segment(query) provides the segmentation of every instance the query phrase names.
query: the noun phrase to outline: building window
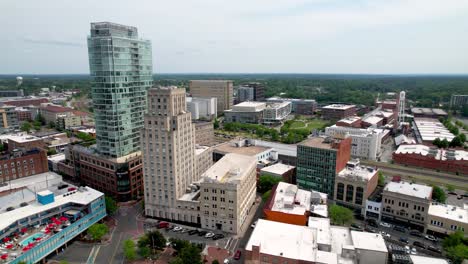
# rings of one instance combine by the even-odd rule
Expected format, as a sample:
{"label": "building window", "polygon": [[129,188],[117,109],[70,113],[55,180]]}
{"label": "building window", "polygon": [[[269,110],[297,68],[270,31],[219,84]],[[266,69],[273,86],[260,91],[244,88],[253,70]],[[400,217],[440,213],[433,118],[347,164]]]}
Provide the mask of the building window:
{"label": "building window", "polygon": [[346,188],[346,202],[352,202],[353,200],[354,190],[354,186],[350,185],[347,185]]}
{"label": "building window", "polygon": [[344,190],[344,184],[342,183],[338,183],[337,188],[337,200],[343,200]]}
{"label": "building window", "polygon": [[362,187],[357,187],[356,190],[356,194],[355,203],[359,205],[362,205],[363,199],[363,191],[364,191]]}

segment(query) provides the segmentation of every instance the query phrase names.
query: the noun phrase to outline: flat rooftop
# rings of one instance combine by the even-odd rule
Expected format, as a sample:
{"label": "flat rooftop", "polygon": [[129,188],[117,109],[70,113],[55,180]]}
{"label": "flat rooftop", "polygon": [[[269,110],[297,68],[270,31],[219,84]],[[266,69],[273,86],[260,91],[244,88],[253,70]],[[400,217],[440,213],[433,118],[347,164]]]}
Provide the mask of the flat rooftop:
{"label": "flat rooftop", "polygon": [[348,117],[341,119],[338,121],[337,122],[345,123],[348,124],[352,124],[357,121],[361,120],[361,117],[357,116],[352,116]]}
{"label": "flat rooftop", "polygon": [[213,165],[205,172],[201,176],[203,182],[210,181],[208,182],[231,183],[237,183],[247,175],[248,171],[252,166],[256,168],[257,161],[256,158],[249,156],[233,153],[228,153]]}
{"label": "flat rooftop", "polygon": [[309,217],[308,220],[308,226],[317,230],[317,243],[320,244],[327,245],[331,245],[330,219],[329,218],[313,217]]}
{"label": "flat rooftop", "polygon": [[285,173],[286,173],[295,168],[296,167],[280,163],[277,163],[270,166],[265,167],[261,169],[261,172],[265,172],[278,175],[282,175]]}
{"label": "flat rooftop", "polygon": [[340,104],[333,104],[325,106],[324,105],[323,109],[342,110],[346,110],[352,108],[356,107],[354,106],[356,105]]}
{"label": "flat rooftop", "polygon": [[361,121],[368,123],[372,125],[377,125],[378,123],[383,121],[383,118],[382,117],[374,116],[370,116],[365,118]]}
{"label": "flat rooftop", "polygon": [[449,219],[457,222],[461,222],[467,224],[468,222],[468,211],[464,208],[451,205],[432,203],[429,207],[428,214],[442,218]]}
{"label": "flat rooftop", "polygon": [[390,182],[384,187],[384,191],[411,196],[423,199],[430,199],[432,194],[432,188],[433,187],[424,185],[412,183],[402,181],[400,182]]}
{"label": "flat rooftop", "polygon": [[255,139],[251,141],[253,141],[253,145],[268,148],[272,148],[276,151],[281,155],[296,157],[297,157],[297,146],[293,144],[285,144],[260,140]]}
{"label": "flat rooftop", "polygon": [[0,188],[0,193],[7,191],[11,189],[19,189],[25,187],[34,190],[38,191],[44,189],[49,185],[54,185],[62,182],[62,176],[54,172],[48,172],[37,174],[32,176],[24,177],[6,182]]}
{"label": "flat rooftop", "polygon": [[431,156],[438,160],[464,160],[468,161],[468,151],[460,150],[447,150],[437,149],[437,148],[419,144],[409,144],[405,145],[400,145],[394,154],[416,154],[424,156]]}
{"label": "flat rooftop", "polygon": [[246,146],[240,147],[236,146],[236,143],[232,141],[215,146],[214,148],[214,152],[223,153],[221,154],[234,153],[243,155],[254,156],[255,156],[266,151],[270,150],[272,149],[268,147],[249,145],[251,146]]}
{"label": "flat rooftop", "polygon": [[311,200],[311,192],[300,189],[294,184],[290,184],[283,182],[279,182],[276,188],[273,198],[272,203],[269,207],[270,210],[287,214],[298,215],[304,215],[310,210]]}
{"label": "flat rooftop", "polygon": [[305,226],[294,225],[259,219],[254,230],[251,235],[246,247],[246,250],[251,251],[253,246],[259,246],[261,254],[262,253],[275,256],[281,256],[285,258],[296,259],[306,261],[315,262],[317,253],[316,244],[316,236],[314,230]]}
{"label": "flat rooftop", "polygon": [[195,154],[196,156],[201,154],[206,151],[210,149],[210,147],[206,146],[202,146],[199,145],[195,146]]}
{"label": "flat rooftop", "polygon": [[332,145],[331,144],[335,139],[323,137],[314,137],[307,139],[299,143],[298,145],[304,146],[317,148],[324,149],[333,149]]}
{"label": "flat rooftop", "polygon": [[41,138],[34,136],[30,134],[24,133],[19,133],[15,134],[10,134],[2,135],[0,136],[0,140],[4,141],[5,140],[11,140],[20,143],[24,143],[36,141],[41,140]]}
{"label": "flat rooftop", "polygon": [[337,177],[343,178],[355,181],[364,181],[366,182],[373,178],[376,175],[377,171],[375,168],[366,166],[358,165],[354,167],[351,167],[348,166],[337,174]]}
{"label": "flat rooftop", "polygon": [[432,141],[437,138],[446,139],[450,142],[455,136],[440,122],[436,119],[424,118],[415,118],[414,123],[423,141]]}
{"label": "flat rooftop", "polygon": [[414,255],[409,255],[411,260],[413,264],[449,264],[449,262],[447,260],[439,258],[428,257],[424,256]]}
{"label": "flat rooftop", "polygon": [[353,244],[356,249],[361,249],[375,251],[384,252],[388,252],[385,242],[381,234],[375,233],[363,232],[355,231],[351,231],[351,237]]}
{"label": "flat rooftop", "polygon": [[410,109],[413,114],[431,115],[437,115],[446,116],[447,114],[448,113],[439,108],[425,108],[415,107]]}
{"label": "flat rooftop", "polygon": [[59,153],[61,154],[57,154],[50,156],[47,157],[48,160],[54,162],[58,162],[66,159],[66,157],[64,153]]}

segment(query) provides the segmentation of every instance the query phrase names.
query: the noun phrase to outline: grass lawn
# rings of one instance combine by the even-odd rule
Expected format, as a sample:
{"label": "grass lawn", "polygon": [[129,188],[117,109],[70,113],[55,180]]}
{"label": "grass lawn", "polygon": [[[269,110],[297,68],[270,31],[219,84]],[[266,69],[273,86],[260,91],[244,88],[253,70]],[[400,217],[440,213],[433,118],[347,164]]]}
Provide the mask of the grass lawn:
{"label": "grass lawn", "polygon": [[294,120],[291,125],[290,128],[293,129],[306,129],[310,131],[311,131],[314,129],[321,129],[326,123],[327,125],[327,121],[322,120],[318,119],[312,119],[308,120],[303,120],[305,121],[298,120]]}

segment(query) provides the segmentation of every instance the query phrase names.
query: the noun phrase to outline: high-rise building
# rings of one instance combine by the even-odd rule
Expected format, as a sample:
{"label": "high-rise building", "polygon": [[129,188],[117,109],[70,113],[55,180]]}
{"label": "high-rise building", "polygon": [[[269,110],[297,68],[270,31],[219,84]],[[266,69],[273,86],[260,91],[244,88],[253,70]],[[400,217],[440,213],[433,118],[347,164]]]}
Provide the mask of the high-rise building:
{"label": "high-rise building", "polygon": [[140,140],[139,134],[144,122],[144,114],[146,106],[146,91],[152,84],[152,62],[151,41],[138,39],[138,32],[136,27],[127,26],[106,22],[100,22],[91,24],[91,30],[88,39],[88,48],[90,71],[92,78],[92,95],[96,128],[96,136],[97,148],[100,154],[114,158],[125,156],[139,150]]}
{"label": "high-rise building", "polygon": [[178,198],[182,196],[193,181],[197,180],[195,170],[195,136],[194,127],[191,120],[191,113],[186,111],[185,94],[185,90],[172,87],[166,88],[153,88],[148,91],[148,110],[145,116],[145,125],[141,135],[145,181],[145,204],[146,214],[150,216],[178,220],[176,202]]}
{"label": "high-rise building", "polygon": [[296,171],[297,185],[301,188],[307,190],[312,190],[327,193],[330,197],[334,197],[334,188],[336,175],[347,166],[346,165],[350,158],[351,150],[351,138],[346,136],[342,139],[327,137],[316,137],[308,139],[297,146],[297,173]]}
{"label": "high-rise building", "polygon": [[255,82],[251,82],[249,83],[241,85],[245,87],[250,87],[254,89],[253,96],[253,100],[256,101],[261,101],[265,100],[265,87],[263,83]]}
{"label": "high-rise building", "polygon": [[247,101],[254,101],[255,90],[253,87],[245,86],[239,86],[237,90],[237,102],[239,103]]}
{"label": "high-rise building", "polygon": [[462,107],[467,104],[468,104],[468,95],[452,95],[451,98],[450,103],[450,107]]}
{"label": "high-rise building", "polygon": [[192,80],[189,85],[190,87],[190,92],[193,97],[217,97],[217,113],[222,114],[224,110],[232,109],[233,103],[233,82],[228,80]]}

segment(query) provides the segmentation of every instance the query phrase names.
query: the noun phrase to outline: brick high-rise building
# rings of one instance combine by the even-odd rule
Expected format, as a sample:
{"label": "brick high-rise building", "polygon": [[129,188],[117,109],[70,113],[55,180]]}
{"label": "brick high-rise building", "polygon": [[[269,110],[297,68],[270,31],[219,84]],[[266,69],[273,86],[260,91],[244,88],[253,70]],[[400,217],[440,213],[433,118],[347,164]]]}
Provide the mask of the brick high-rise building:
{"label": "brick high-rise building", "polygon": [[234,99],[233,96],[233,82],[228,80],[192,80],[189,85],[190,91],[193,97],[202,97],[209,98],[213,97],[217,98],[217,113],[222,114],[224,110],[232,109]]}
{"label": "brick high-rise building", "polygon": [[307,190],[312,190],[327,193],[330,197],[334,197],[334,188],[336,175],[347,166],[346,165],[350,158],[351,150],[351,138],[347,137],[342,139],[327,137],[314,137],[298,144],[297,149],[297,173],[296,171],[297,185],[301,188]]}

